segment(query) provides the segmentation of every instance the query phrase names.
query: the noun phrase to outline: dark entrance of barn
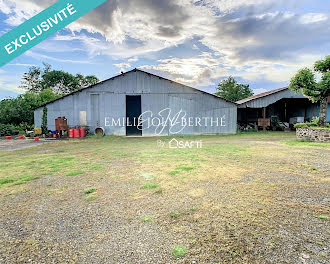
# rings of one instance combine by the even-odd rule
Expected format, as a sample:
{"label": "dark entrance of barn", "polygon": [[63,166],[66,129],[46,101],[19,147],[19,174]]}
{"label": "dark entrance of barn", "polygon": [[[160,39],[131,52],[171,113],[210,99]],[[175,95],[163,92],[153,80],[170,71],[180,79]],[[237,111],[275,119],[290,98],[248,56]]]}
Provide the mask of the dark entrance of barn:
{"label": "dark entrance of barn", "polygon": [[126,99],[126,136],[142,136],[142,127],[138,127],[138,124],[139,118],[141,114],[141,96],[128,96],[127,94]]}

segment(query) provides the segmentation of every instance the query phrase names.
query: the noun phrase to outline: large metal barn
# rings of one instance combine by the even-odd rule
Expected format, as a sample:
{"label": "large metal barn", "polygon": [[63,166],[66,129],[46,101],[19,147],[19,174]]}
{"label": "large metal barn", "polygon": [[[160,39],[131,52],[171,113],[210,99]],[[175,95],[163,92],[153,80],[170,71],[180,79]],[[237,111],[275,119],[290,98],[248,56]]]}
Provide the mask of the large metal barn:
{"label": "large metal barn", "polygon": [[44,106],[47,108],[47,125],[49,130],[55,130],[55,119],[59,117],[66,117],[69,127],[88,127],[91,132],[100,127],[104,130],[105,134],[124,135],[139,135],[143,136],[179,134],[183,135],[204,134],[229,134],[236,133],[237,123],[237,105],[214,95],[137,69],[130,71],[114,77],[51,102],[34,111],[35,127],[41,127]]}

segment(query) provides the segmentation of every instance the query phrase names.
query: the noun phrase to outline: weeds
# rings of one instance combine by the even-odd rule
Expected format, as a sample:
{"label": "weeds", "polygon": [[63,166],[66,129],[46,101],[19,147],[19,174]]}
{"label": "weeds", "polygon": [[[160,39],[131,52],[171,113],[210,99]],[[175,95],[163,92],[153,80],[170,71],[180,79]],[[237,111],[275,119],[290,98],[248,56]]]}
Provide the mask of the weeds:
{"label": "weeds", "polygon": [[173,212],[170,214],[171,218],[177,218],[181,216],[182,214],[179,212]]}
{"label": "weeds", "polygon": [[141,189],[154,189],[158,187],[159,186],[155,183],[148,183],[143,185],[142,184]]}
{"label": "weeds", "polygon": [[317,217],[322,220],[327,221],[328,221],[328,216],[324,215],[318,215]]}
{"label": "weeds", "polygon": [[172,255],[176,258],[181,258],[185,256],[187,252],[187,250],[184,246],[180,245],[177,245],[172,251]]}
{"label": "weeds", "polygon": [[153,218],[149,216],[144,216],[139,219],[143,222],[152,222],[153,220]]}
{"label": "weeds", "polygon": [[13,179],[0,179],[0,185],[11,183],[15,182],[14,181]]}
{"label": "weeds", "polygon": [[71,177],[71,176],[75,176],[80,175],[85,173],[82,171],[72,171],[68,173],[65,175]]}
{"label": "weeds", "polygon": [[91,201],[97,198],[99,196],[92,194],[89,195],[84,198],[86,201]]}
{"label": "weeds", "polygon": [[89,188],[84,190],[84,194],[90,194],[95,192],[96,190],[96,188]]}

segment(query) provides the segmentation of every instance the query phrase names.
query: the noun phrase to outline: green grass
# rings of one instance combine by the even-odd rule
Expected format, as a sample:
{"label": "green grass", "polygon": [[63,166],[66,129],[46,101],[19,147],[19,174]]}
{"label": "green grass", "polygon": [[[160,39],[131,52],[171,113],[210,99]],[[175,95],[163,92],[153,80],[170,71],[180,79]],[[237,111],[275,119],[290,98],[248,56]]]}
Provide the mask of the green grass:
{"label": "green grass", "polygon": [[153,189],[158,188],[158,184],[154,183],[145,183],[147,184],[143,184],[141,187],[141,189]]}
{"label": "green grass", "polygon": [[89,195],[84,198],[86,201],[91,201],[97,199],[95,198],[99,198],[97,197],[99,196],[92,194]]}
{"label": "green grass", "polygon": [[36,179],[38,177],[35,177],[28,175],[26,176],[22,176],[18,178],[10,178],[0,179],[0,185],[8,184],[13,183],[13,185],[21,185],[29,181]]}
{"label": "green grass", "polygon": [[176,258],[181,258],[185,256],[187,252],[187,250],[184,246],[180,245],[177,245],[177,246],[173,248],[172,253],[172,255]]}
{"label": "green grass", "polygon": [[143,222],[152,222],[153,220],[153,218],[149,216],[144,216],[139,219]]}
{"label": "green grass", "polygon": [[298,139],[295,139],[291,140],[285,140],[280,142],[282,143],[291,146],[301,146],[318,147],[330,147],[330,142],[317,142],[302,140]]}
{"label": "green grass", "polygon": [[193,168],[195,167],[185,166],[179,166],[175,168],[177,169],[175,170],[187,171],[187,172],[195,169]]}
{"label": "green grass", "polygon": [[324,215],[318,215],[317,217],[322,220],[327,221],[328,221],[328,216]]}
{"label": "green grass", "polygon": [[95,192],[96,190],[96,188],[88,188],[84,190],[84,194],[90,194]]}
{"label": "green grass", "polygon": [[19,178],[17,181],[15,181],[14,185],[20,185],[32,180],[36,179],[36,177],[30,176],[27,176]]}
{"label": "green grass", "polygon": [[65,175],[71,177],[71,176],[75,176],[80,175],[85,173],[82,171],[72,171],[68,173]]}
{"label": "green grass", "polygon": [[91,166],[90,169],[96,171],[101,170],[105,167],[99,166]]}
{"label": "green grass", "polygon": [[10,179],[0,179],[0,185],[11,183],[12,183],[16,180]]}
{"label": "green grass", "polygon": [[182,165],[183,166],[178,166],[175,168],[176,169],[171,171],[170,170],[169,175],[175,176],[174,175],[180,174],[182,172],[189,172],[195,169],[195,168],[190,166],[186,166]]}
{"label": "green grass", "polygon": [[181,213],[176,211],[171,213],[170,214],[171,218],[177,218],[181,216],[183,214]]}

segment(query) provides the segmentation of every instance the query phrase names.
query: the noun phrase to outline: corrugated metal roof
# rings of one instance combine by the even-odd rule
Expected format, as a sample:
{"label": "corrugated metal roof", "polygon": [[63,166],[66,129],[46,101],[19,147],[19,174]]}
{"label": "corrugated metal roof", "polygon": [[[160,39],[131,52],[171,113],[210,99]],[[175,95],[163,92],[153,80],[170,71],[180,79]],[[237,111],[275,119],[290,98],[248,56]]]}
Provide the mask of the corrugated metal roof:
{"label": "corrugated metal roof", "polygon": [[238,101],[237,100],[236,104],[240,104],[239,105],[256,99],[260,98],[277,93],[283,91],[290,88],[286,87],[282,87],[284,88],[280,88],[269,91],[252,96]]}
{"label": "corrugated metal roof", "polygon": [[149,75],[151,75],[167,81],[179,84],[186,87],[191,88],[193,89],[201,92],[218,98],[232,104],[236,105],[236,103],[229,101],[214,94],[203,91],[196,88],[185,85],[165,78],[148,72],[136,68],[134,69],[129,71],[115,76],[102,81],[96,84],[81,89],[68,94],[64,96],[49,102],[42,105],[36,108],[35,110],[39,108],[43,107],[49,104],[62,99],[68,96],[70,96],[74,94],[93,87],[97,85],[113,79],[118,77],[123,76],[128,73],[137,71],[145,73]]}

